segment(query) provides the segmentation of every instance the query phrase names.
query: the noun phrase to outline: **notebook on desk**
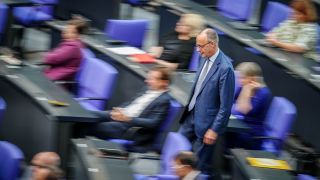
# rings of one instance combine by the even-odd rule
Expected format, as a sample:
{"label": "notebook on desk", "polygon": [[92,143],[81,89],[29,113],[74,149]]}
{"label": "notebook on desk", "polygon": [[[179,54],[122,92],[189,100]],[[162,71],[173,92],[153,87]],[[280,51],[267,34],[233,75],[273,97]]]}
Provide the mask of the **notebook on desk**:
{"label": "notebook on desk", "polygon": [[246,158],[249,164],[250,165],[254,167],[267,168],[277,169],[282,170],[292,170],[292,169],[288,163],[286,161],[282,160],[273,159],[265,158],[258,158],[248,157]]}
{"label": "notebook on desk", "polygon": [[142,63],[155,63],[156,61],[156,59],[152,56],[149,54],[132,54],[131,56],[130,54],[130,58],[133,62]]}

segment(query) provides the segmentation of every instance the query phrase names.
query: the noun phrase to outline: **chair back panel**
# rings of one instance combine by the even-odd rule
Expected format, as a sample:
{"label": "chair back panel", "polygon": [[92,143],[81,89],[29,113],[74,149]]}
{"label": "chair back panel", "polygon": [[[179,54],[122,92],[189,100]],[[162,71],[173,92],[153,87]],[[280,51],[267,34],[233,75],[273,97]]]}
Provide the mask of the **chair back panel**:
{"label": "chair back panel", "polygon": [[16,146],[8,142],[4,141],[0,141],[0,179],[3,180],[13,180],[18,179],[20,172],[20,164],[21,162],[24,158],[23,154],[20,149]]}
{"label": "chair back panel", "polygon": [[[82,68],[82,71],[78,78],[78,98],[84,97],[93,98],[101,98],[110,99],[112,92],[118,73],[116,69],[108,63],[93,57],[86,59]],[[107,102],[100,100],[89,100],[86,101],[98,109],[96,110],[104,110],[105,104]]]}
{"label": "chair back panel", "polygon": [[164,145],[162,150],[161,159],[161,174],[175,174],[175,173],[172,169],[174,158],[179,152],[184,151],[190,151],[191,149],[191,144],[187,139],[186,137],[185,137],[181,134],[173,132],[170,132],[167,137]]}
{"label": "chair back panel", "polygon": [[285,98],[281,97],[274,97],[271,104],[265,120],[265,135],[269,137],[273,137],[278,139],[282,139],[279,141],[271,140],[267,140],[262,143],[262,148],[269,151],[277,152],[281,148],[282,142],[286,139],[287,135],[290,130],[293,123],[296,118],[296,108],[290,101]]}
{"label": "chair back panel", "polygon": [[118,40],[126,41],[128,45],[133,46],[140,48],[142,47],[143,42],[149,22],[148,20],[107,20],[105,30],[105,34],[109,37],[113,39]]}
{"label": "chair back panel", "polygon": [[199,52],[198,52],[196,47],[195,47],[193,52],[191,60],[189,66],[189,71],[195,71],[195,72],[197,71],[199,67],[199,63],[201,56]]}
{"label": "chair back panel", "polygon": [[0,125],[1,127],[1,122],[3,118],[4,113],[6,109],[6,104],[5,100],[1,97],[0,98]]}
{"label": "chair back panel", "polygon": [[284,4],[277,2],[268,2],[267,7],[265,11],[262,19],[261,26],[263,32],[267,32],[271,30],[275,27],[279,25],[279,23],[287,19],[288,19],[292,12],[292,9],[288,6]]}
{"label": "chair back panel", "polygon": [[160,126],[153,145],[153,149],[157,151],[160,151],[161,149],[162,143],[165,138],[165,137],[170,129],[170,127],[177,118],[177,117],[182,110],[183,107],[182,106],[180,103],[173,99],[171,99],[170,102],[170,108],[168,114],[166,118],[161,124]]}
{"label": "chair back panel", "polygon": [[7,18],[8,10],[8,6],[5,4],[1,2],[0,3],[0,34],[3,34],[6,26]]}
{"label": "chair back panel", "polygon": [[222,13],[224,15],[235,20],[239,20],[244,21],[248,19],[250,17],[251,7],[254,2],[254,0],[219,0],[217,3],[217,7]]}

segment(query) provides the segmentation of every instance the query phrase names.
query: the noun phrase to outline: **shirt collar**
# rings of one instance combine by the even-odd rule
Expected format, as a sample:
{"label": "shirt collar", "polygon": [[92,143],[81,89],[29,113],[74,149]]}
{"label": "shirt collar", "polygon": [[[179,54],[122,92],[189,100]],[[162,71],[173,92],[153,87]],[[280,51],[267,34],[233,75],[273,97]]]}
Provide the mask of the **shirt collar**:
{"label": "shirt collar", "polygon": [[147,90],[147,93],[154,94],[161,94],[167,91],[168,90],[149,90],[151,89]]}
{"label": "shirt collar", "polygon": [[209,58],[207,59],[209,60],[213,63],[217,57],[220,51],[219,48],[218,48],[215,54]]}
{"label": "shirt collar", "polygon": [[187,180],[194,179],[200,174],[200,171],[192,170],[194,171],[189,172],[183,179],[183,180]]}

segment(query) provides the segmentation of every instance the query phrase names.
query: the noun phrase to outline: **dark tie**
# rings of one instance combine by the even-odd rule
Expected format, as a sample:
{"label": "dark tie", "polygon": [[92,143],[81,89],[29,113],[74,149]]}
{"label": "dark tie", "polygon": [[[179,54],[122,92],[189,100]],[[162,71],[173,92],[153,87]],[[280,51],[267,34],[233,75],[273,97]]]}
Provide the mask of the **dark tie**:
{"label": "dark tie", "polygon": [[210,62],[210,60],[206,60],[206,61],[202,69],[195,87],[194,93],[192,97],[188,107],[188,111],[191,111],[194,107],[196,100],[197,97],[202,86],[202,84],[205,78],[209,68]]}

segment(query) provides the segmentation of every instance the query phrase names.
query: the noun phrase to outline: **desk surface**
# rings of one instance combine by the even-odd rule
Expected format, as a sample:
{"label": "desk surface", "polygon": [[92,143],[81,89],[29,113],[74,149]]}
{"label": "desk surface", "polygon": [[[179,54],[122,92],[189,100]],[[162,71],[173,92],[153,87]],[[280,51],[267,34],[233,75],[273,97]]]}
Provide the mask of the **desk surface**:
{"label": "desk surface", "polygon": [[232,149],[231,152],[234,156],[234,160],[238,165],[240,169],[247,177],[247,179],[251,179],[272,180],[291,180],[295,179],[295,175],[294,177],[290,172],[283,170],[279,170],[267,168],[260,168],[249,166],[246,157],[264,158],[268,158],[277,159],[277,157],[273,154],[269,152],[263,151],[250,150],[236,149]]}
{"label": "desk surface", "polygon": [[89,175],[90,179],[110,179],[133,180],[133,173],[129,165],[127,160],[116,159],[106,158],[99,158],[89,152],[93,149],[101,148],[122,149],[118,144],[106,141],[98,140],[76,139],[72,139],[72,143],[81,159],[86,170],[88,170]]}
{"label": "desk surface", "polygon": [[[43,74],[40,68],[26,66],[14,68],[7,68],[11,66],[9,66],[0,60],[0,75],[8,81],[13,84],[17,87],[24,93],[28,95],[31,99],[35,101],[37,105],[45,111],[49,115],[61,121],[65,121],[72,122],[72,121],[79,122],[91,122],[96,120],[96,116],[95,116],[85,109],[66,91],[46,78]],[[47,99],[61,101],[65,102],[70,105],[64,107],[54,106],[48,103]]]}
{"label": "desk surface", "polygon": [[286,52],[276,48],[271,48],[262,46],[253,41],[254,39],[261,38],[264,36],[257,31],[253,30],[239,30],[235,29],[227,23],[233,21],[223,16],[218,12],[212,9],[203,6],[195,2],[188,0],[164,0],[159,2],[166,7],[177,11],[180,13],[197,13],[201,14],[206,18],[208,25],[222,31],[227,35],[241,43],[247,46],[252,47],[256,49],[276,63],[284,67],[289,70],[292,75],[302,78],[318,89],[320,89],[320,77],[319,72],[315,71],[314,67],[320,66],[314,60],[308,59],[301,55],[296,53]]}

